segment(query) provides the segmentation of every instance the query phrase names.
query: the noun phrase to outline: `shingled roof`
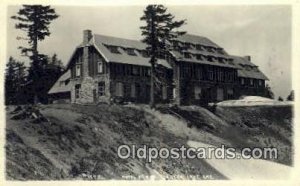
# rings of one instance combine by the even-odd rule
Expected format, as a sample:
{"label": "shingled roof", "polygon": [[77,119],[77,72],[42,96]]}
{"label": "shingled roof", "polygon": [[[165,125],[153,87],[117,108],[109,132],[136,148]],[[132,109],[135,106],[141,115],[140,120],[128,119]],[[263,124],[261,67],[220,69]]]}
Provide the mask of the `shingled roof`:
{"label": "shingled roof", "polygon": [[71,90],[71,83],[69,82],[71,75],[70,70],[67,71],[61,76],[60,77],[48,92],[48,94],[52,94],[66,92],[70,92]]}
{"label": "shingled roof", "polygon": [[[137,40],[126,39],[96,34],[95,35],[94,33],[93,38],[90,42],[90,44],[94,44],[98,50],[108,62],[122,63],[127,64],[146,66],[150,66],[151,65],[149,62],[150,58],[149,57],[145,57],[138,53],[139,52],[134,51],[136,55],[130,55],[125,51],[121,48],[129,48],[141,50],[145,50],[147,46],[143,43]],[[104,45],[115,46],[119,47],[118,51],[121,52],[118,54],[110,52],[106,46]],[[161,59],[158,59],[157,63],[168,68],[171,68],[170,64],[165,60]]]}
{"label": "shingled roof", "polygon": [[238,70],[238,75],[239,77],[250,78],[266,80],[270,80],[258,69],[258,66],[254,64],[250,61],[244,57],[236,56],[232,56],[233,60],[233,62],[236,66]]}

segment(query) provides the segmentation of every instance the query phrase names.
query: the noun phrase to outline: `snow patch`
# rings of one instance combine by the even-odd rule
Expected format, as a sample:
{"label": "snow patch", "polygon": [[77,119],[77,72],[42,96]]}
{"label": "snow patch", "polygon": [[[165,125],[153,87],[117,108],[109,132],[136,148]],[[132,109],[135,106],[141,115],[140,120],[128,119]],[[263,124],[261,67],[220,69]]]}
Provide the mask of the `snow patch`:
{"label": "snow patch", "polygon": [[239,100],[228,100],[217,103],[218,106],[267,106],[265,105],[280,106],[293,105],[293,102],[291,101],[279,101],[263,97],[257,96],[246,96]]}

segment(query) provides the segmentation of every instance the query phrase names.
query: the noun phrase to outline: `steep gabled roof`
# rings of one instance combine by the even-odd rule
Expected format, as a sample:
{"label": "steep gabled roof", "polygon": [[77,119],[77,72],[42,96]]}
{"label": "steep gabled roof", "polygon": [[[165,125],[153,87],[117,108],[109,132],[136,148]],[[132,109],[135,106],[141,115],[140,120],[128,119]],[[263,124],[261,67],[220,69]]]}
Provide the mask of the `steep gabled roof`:
{"label": "steep gabled roof", "polygon": [[244,57],[236,56],[232,56],[234,64],[235,64],[238,70],[238,75],[239,77],[250,78],[266,80],[269,80],[259,69],[257,65],[253,64],[252,62],[248,60]]}
{"label": "steep gabled roof", "polygon": [[[92,39],[90,43],[95,45],[96,48],[103,56],[107,61],[108,62],[122,63],[127,64],[146,66],[150,66],[150,62],[149,64],[150,58],[148,57],[144,57],[140,54],[135,51],[136,56],[129,55],[127,52],[120,48],[117,50],[121,53],[118,54],[110,52],[106,46],[104,45],[119,46],[117,47],[132,48],[142,50],[146,50],[146,45],[143,43],[137,40],[133,40],[114,37],[101,35],[97,34],[94,34]],[[170,64],[165,60],[161,59],[158,59],[157,63],[168,68],[171,68]]]}
{"label": "steep gabled roof", "polygon": [[206,46],[214,47],[216,48],[220,48],[217,44],[213,42],[209,39],[205,37],[201,36],[194,35],[190,34],[186,34],[181,36],[176,39],[177,40],[181,42],[186,42],[194,44],[200,44]]}
{"label": "steep gabled roof", "polygon": [[48,94],[60,93],[65,92],[70,92],[71,90],[71,83],[69,82],[71,75],[70,70],[67,71],[61,76],[60,77],[55,83],[52,87],[48,92]]}

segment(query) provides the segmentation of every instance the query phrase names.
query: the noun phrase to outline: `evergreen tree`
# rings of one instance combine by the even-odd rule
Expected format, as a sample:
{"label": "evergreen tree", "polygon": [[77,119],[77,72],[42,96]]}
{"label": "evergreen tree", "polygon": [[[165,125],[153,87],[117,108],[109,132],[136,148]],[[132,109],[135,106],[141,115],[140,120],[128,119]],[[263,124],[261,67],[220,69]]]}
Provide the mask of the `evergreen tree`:
{"label": "evergreen tree", "polygon": [[294,90],[292,90],[288,96],[286,100],[289,101],[294,101]]}
{"label": "evergreen tree", "polygon": [[24,99],[22,93],[26,80],[26,75],[25,70],[26,72],[26,66],[25,68],[24,63],[16,61],[16,60],[11,57],[10,56],[8,63],[6,64],[5,81],[5,104],[21,104]]}
{"label": "evergreen tree", "polygon": [[146,49],[150,55],[151,73],[151,82],[150,101],[150,105],[152,108],[155,107],[155,88],[157,61],[158,57],[162,54],[162,55],[166,56],[171,49],[171,44],[174,39],[181,35],[185,34],[185,32],[177,31],[178,28],[182,26],[186,20],[174,21],[174,15],[167,13],[167,9],[162,5],[148,5],[144,11],[144,15],[139,19],[146,22],[146,25],[141,27],[140,28],[142,32],[143,39],[142,42],[146,43],[147,47]]}
{"label": "evergreen tree", "polygon": [[47,56],[39,53],[38,50],[38,41],[41,41],[45,39],[45,37],[50,36],[49,26],[52,21],[58,17],[54,9],[49,6],[37,5],[23,5],[23,7],[18,11],[17,15],[10,17],[18,21],[15,26],[16,28],[26,32],[27,34],[28,46],[26,47],[20,46],[21,53],[29,57],[31,61],[31,65],[29,71],[28,80],[30,83],[28,89],[31,95],[32,96],[36,97],[38,92],[42,87],[44,83],[39,79],[44,72],[44,68],[47,63]]}
{"label": "evergreen tree", "polygon": [[283,99],[280,95],[278,98],[278,101],[283,101]]}
{"label": "evergreen tree", "polygon": [[266,83],[265,91],[266,97],[272,99],[274,99],[274,95],[273,91],[272,91],[270,86],[267,84]]}

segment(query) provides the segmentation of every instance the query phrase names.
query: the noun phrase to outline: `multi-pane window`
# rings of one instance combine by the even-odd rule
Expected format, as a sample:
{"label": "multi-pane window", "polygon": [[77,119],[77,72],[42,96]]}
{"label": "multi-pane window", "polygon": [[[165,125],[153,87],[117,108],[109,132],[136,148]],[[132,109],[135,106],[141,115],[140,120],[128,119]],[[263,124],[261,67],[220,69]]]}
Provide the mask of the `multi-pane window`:
{"label": "multi-pane window", "polygon": [[75,97],[76,99],[80,98],[80,92],[81,86],[82,85],[79,84],[75,85]]}
{"label": "multi-pane window", "polygon": [[98,73],[103,73],[103,62],[99,61],[98,64]]}
{"label": "multi-pane window", "polygon": [[100,96],[104,96],[105,94],[105,82],[99,82],[98,85],[98,95]]}
{"label": "multi-pane window", "polygon": [[79,64],[77,65],[76,66],[76,77],[79,77],[81,74],[81,65]]}

